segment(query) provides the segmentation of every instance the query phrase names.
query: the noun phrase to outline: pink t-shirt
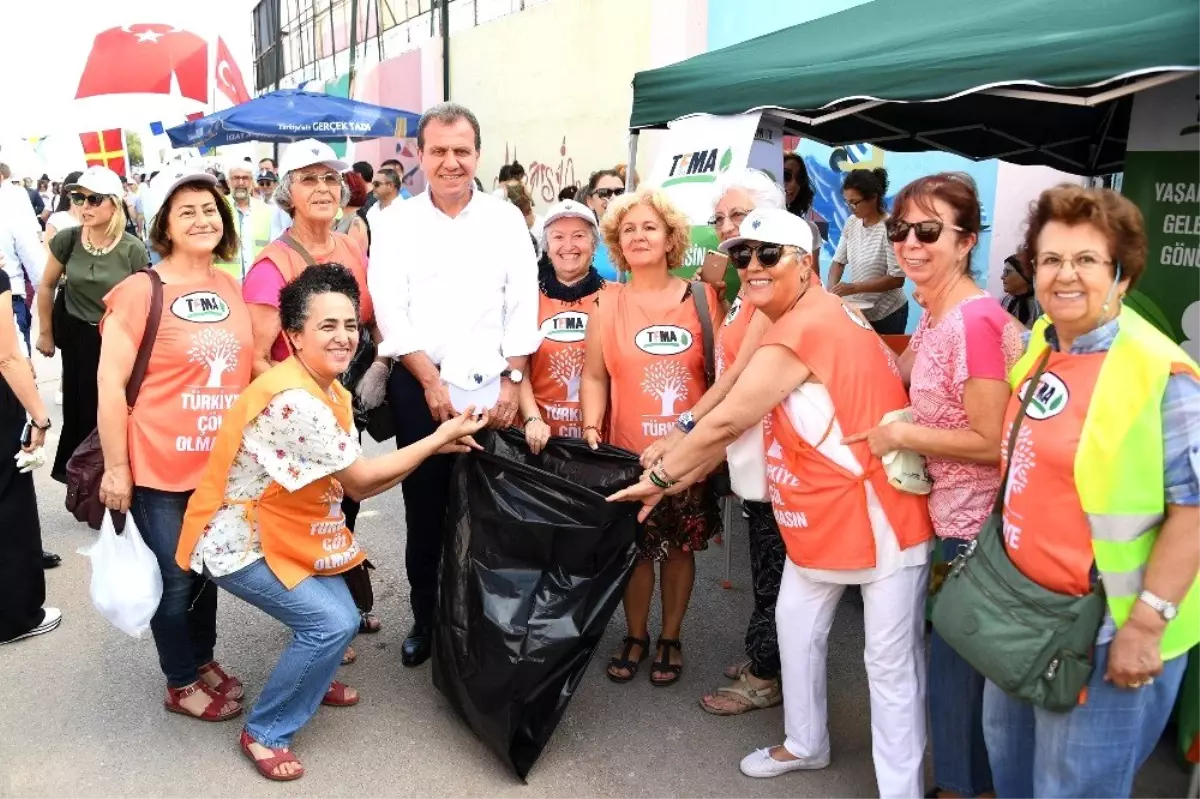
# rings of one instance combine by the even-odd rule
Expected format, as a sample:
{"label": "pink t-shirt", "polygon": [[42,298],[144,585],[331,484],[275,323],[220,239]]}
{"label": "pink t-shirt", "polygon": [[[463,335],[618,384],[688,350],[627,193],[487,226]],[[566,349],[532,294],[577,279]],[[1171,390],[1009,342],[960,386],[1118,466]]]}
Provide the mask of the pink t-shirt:
{"label": "pink t-shirt", "polygon": [[[255,263],[244,279],[242,285],[243,300],[248,304],[256,304],[267,305],[278,309],[280,305],[280,293],[285,284],[283,276],[277,266],[270,259],[262,259]],[[272,346],[271,357],[273,361],[280,362],[287,359],[290,354],[282,334]]]}
{"label": "pink t-shirt", "polygon": [[[923,426],[946,430],[966,429],[970,424],[963,402],[964,385],[970,377],[1004,381],[1023,352],[1022,327],[990,295],[981,295],[966,299],[931,328],[928,315],[922,316],[909,344],[916,356],[911,371],[910,398],[915,423]],[[929,499],[929,509],[937,537],[974,539],[993,508],[1000,481],[999,467],[928,456],[927,467],[934,484]]]}

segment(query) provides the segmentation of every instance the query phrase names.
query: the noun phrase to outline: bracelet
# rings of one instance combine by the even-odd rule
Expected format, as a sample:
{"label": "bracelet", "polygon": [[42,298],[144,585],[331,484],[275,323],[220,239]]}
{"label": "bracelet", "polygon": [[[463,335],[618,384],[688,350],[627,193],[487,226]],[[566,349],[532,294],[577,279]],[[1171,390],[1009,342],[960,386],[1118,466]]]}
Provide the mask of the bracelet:
{"label": "bracelet", "polygon": [[586,425],[581,428],[582,431],[593,430],[600,434],[601,430],[597,425]]}
{"label": "bracelet", "polygon": [[654,471],[650,471],[648,474],[649,479],[655,486],[663,490],[667,490],[671,487],[669,483],[662,478]]}
{"label": "bracelet", "polygon": [[680,481],[673,479],[664,467],[662,463],[661,457],[657,463],[656,462],[655,468],[661,475],[664,480],[670,485],[674,485]]}
{"label": "bracelet", "polygon": [[524,419],[523,424],[524,427],[527,427],[529,423],[536,421],[542,421],[541,416],[529,416]]}

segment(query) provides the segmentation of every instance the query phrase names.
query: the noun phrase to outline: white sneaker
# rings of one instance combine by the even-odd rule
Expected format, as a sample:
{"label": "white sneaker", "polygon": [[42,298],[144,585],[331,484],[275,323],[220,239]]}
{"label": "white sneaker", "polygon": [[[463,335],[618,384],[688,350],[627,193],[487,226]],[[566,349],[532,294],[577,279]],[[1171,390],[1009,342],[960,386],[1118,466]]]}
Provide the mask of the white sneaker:
{"label": "white sneaker", "polygon": [[744,758],[740,764],[740,770],[746,776],[754,778],[772,778],[795,770],[816,770],[826,768],[830,762],[830,756],[828,752],[821,755],[783,761],[774,759],[770,754],[770,748],[757,750]]}
{"label": "white sneaker", "polygon": [[44,610],[45,615],[42,623],[31,630],[6,641],[0,643],[10,643],[51,632],[60,625],[62,618],[62,612],[58,608],[46,607]]}

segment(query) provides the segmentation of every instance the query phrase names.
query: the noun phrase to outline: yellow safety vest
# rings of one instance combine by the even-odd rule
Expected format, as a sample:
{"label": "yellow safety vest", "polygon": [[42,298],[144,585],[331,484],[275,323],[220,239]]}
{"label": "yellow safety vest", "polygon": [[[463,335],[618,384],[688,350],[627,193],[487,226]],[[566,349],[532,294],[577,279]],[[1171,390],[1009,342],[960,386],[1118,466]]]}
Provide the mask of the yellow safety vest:
{"label": "yellow safety vest", "polygon": [[[239,231],[238,251],[230,261],[215,261],[213,266],[227,273],[240,282],[249,271],[259,254],[271,240],[270,234],[272,207],[258,200],[251,199],[249,225]],[[252,260],[243,266],[242,261],[242,247],[241,236],[248,231],[253,240]],[[241,226],[241,215],[231,198],[227,198],[235,224]]]}

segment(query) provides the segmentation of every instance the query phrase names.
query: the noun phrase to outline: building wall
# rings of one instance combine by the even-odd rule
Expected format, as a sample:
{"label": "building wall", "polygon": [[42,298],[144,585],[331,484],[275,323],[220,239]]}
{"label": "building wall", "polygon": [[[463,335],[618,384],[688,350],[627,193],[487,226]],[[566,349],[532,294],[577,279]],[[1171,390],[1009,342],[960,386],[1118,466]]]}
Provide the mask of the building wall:
{"label": "building wall", "polygon": [[800,24],[862,4],[871,0],[708,0],[707,6],[708,18],[708,50],[718,49],[748,40],[790,26]]}

